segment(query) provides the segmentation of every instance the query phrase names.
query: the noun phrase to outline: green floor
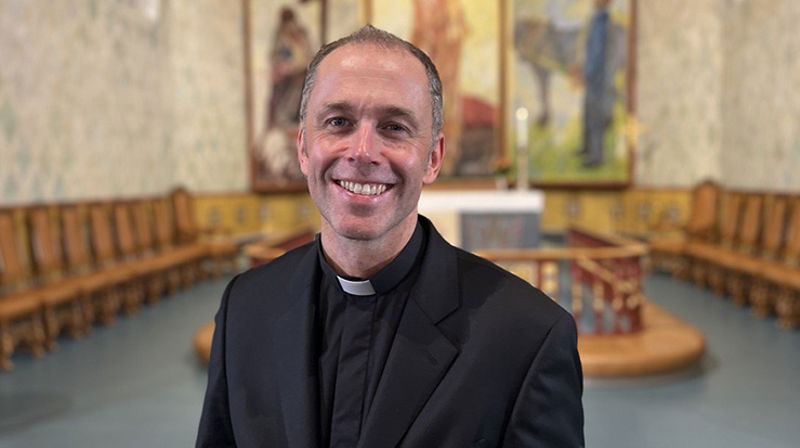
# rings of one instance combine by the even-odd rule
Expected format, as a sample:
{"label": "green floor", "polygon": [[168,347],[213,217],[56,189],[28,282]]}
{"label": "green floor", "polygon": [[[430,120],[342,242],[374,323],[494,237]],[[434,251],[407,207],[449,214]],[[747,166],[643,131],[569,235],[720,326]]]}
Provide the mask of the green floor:
{"label": "green floor", "polygon": [[[122,319],[112,328],[96,328],[94,334],[79,342],[62,339],[58,351],[36,361],[21,353],[13,358],[17,366],[13,372],[0,374],[0,447],[181,447],[193,445],[205,384],[205,370],[192,353],[193,332],[212,317],[227,280],[205,283],[142,310],[137,316]],[[679,374],[633,381],[587,381],[585,394],[586,438],[588,447],[797,447],[800,440],[800,330],[790,333],[778,331],[773,320],[761,320],[725,301],[661,274],[646,278],[646,295],[673,313],[702,329],[708,338],[708,354],[699,367]]]}

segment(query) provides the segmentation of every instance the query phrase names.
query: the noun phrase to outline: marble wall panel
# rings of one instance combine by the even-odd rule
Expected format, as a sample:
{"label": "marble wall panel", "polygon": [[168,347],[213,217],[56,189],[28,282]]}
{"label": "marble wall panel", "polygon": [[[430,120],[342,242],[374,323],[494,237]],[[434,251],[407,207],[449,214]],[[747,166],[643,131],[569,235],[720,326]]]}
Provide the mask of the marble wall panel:
{"label": "marble wall panel", "polygon": [[722,127],[721,105],[723,69],[722,19],[720,15],[720,0],[675,0],[667,2],[639,1],[637,53],[637,114],[641,129],[635,161],[635,184],[643,186],[690,186],[706,178],[720,179],[721,173]]}
{"label": "marble wall panel", "polygon": [[182,183],[195,191],[245,190],[247,183],[247,167],[245,158],[241,13],[240,2],[172,0],[84,1],[7,0],[0,9],[0,53],[7,62],[0,65],[0,203],[18,203],[160,193]]}
{"label": "marble wall panel", "polygon": [[[181,183],[198,192],[240,192],[248,189],[245,126],[241,2],[230,0],[75,0],[71,1],[3,0],[0,10],[0,96],[0,200],[1,204],[161,193]],[[640,124],[635,167],[635,185],[643,187],[687,187],[709,177],[731,187],[798,191],[800,183],[800,135],[800,34],[794,30],[800,19],[800,2],[793,0],[677,0],[661,2],[639,0],[637,35],[637,116]],[[353,0],[331,0],[336,4]]]}
{"label": "marble wall panel", "polygon": [[174,109],[174,122],[171,147],[176,169],[172,183],[184,185],[192,191],[215,192],[245,191],[249,184],[249,170],[247,162],[243,33],[241,3],[237,1],[203,0],[172,0],[170,25],[172,102]]}
{"label": "marble wall panel", "polygon": [[800,191],[800,176],[796,174],[800,168],[800,33],[796,32],[800,17],[800,2],[788,0],[726,0],[723,16],[725,20],[724,39],[724,70],[722,103],[723,135],[721,170],[723,185],[737,188],[788,191]]}

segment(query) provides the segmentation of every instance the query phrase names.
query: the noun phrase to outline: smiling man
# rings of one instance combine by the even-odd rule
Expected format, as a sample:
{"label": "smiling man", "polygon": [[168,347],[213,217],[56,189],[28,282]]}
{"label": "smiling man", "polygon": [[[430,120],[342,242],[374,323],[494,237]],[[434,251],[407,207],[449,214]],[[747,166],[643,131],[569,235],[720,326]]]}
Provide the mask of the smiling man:
{"label": "smiling man", "polygon": [[308,189],[323,218],[318,239],[266,265],[237,276],[226,288],[216,320],[206,395],[197,446],[417,448],[506,447],[583,447],[582,379],[573,318],[538,290],[491,263],[447,244],[428,220],[416,213],[422,186],[436,180],[446,150],[442,127],[442,88],[436,69],[425,53],[389,33],[368,26],[354,34],[323,47],[309,65],[301,105],[302,128],[297,139],[300,166],[308,181]]}

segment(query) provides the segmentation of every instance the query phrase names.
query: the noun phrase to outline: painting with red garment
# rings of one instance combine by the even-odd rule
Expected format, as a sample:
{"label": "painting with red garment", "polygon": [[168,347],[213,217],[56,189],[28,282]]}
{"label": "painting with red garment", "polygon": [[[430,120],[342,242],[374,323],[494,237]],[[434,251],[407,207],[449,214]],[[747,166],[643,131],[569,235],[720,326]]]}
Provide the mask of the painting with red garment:
{"label": "painting with red garment", "polygon": [[500,86],[502,64],[500,60],[501,11],[500,2],[480,2],[460,0],[415,0],[407,2],[397,2],[390,0],[368,0],[369,21],[374,25],[409,41],[427,53],[436,65],[443,85],[444,117],[444,130],[446,145],[446,154],[441,174],[445,178],[465,179],[492,175],[493,162],[501,155],[500,137],[501,129],[499,113],[502,96]]}

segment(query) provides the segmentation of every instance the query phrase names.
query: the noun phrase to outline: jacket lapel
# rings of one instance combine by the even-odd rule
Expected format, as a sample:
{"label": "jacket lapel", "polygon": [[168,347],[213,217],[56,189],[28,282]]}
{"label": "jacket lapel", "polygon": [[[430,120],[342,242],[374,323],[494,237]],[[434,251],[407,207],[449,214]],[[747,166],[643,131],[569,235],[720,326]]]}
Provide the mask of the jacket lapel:
{"label": "jacket lapel", "polygon": [[418,279],[402,316],[371,407],[369,411],[358,447],[395,447],[419,413],[458,355],[459,349],[445,337],[436,324],[459,307],[459,297],[455,249],[443,240],[426,218],[420,216],[420,220],[428,232],[429,238]]}
{"label": "jacket lapel", "polygon": [[316,252],[316,245],[311,245],[309,251],[302,259],[281,298],[285,311],[272,324],[272,346],[275,365],[271,367],[276,373],[284,426],[288,447],[293,448],[313,448],[318,446],[318,411],[319,405],[314,336],[314,323],[316,316],[315,296],[319,273]]}

